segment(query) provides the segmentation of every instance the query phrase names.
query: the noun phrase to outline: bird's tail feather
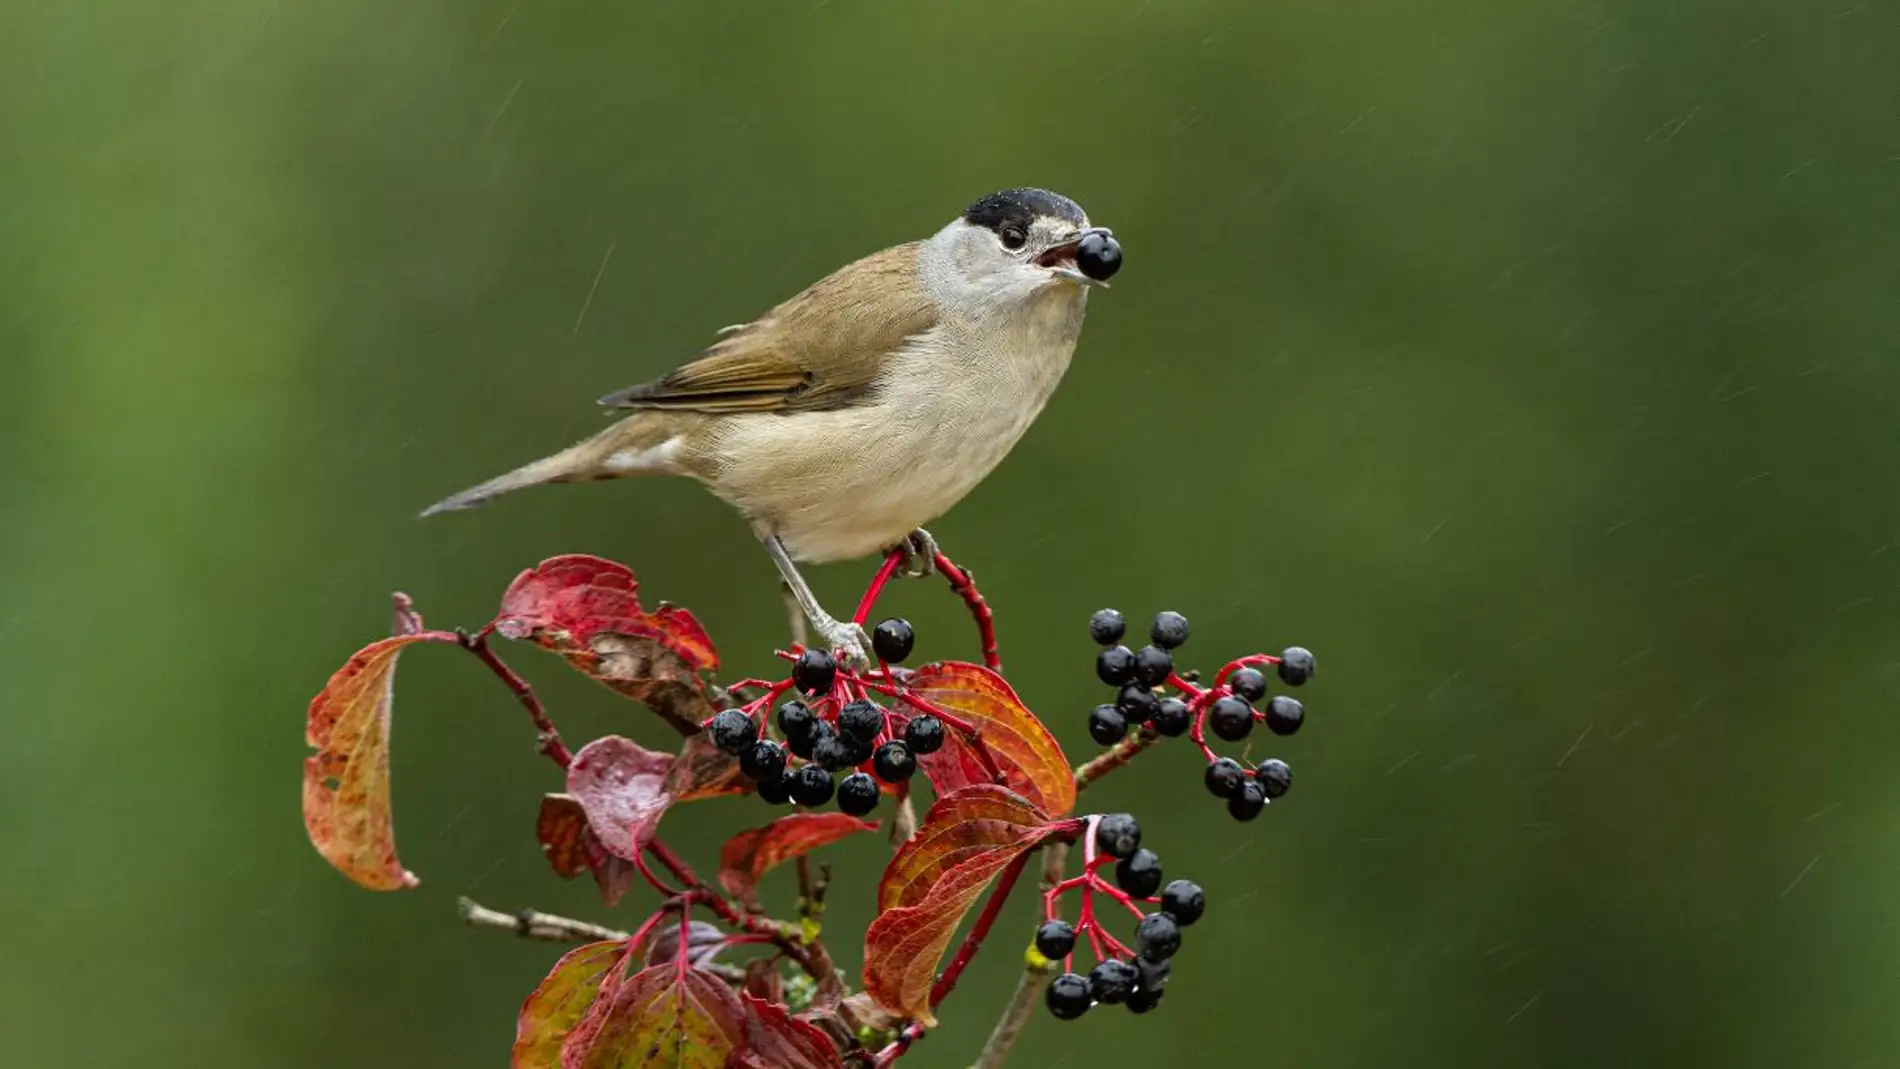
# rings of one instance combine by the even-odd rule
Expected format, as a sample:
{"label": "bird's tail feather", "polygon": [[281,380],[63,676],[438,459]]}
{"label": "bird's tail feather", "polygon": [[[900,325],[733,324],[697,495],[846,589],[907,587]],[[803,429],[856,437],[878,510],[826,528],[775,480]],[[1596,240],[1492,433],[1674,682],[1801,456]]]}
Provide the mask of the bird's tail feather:
{"label": "bird's tail feather", "polygon": [[654,437],[650,435],[629,435],[625,425],[617,425],[589,439],[450,496],[422,511],[421,517],[478,507],[496,498],[521,489],[542,484],[584,482],[667,471],[668,441],[645,442],[634,439]]}

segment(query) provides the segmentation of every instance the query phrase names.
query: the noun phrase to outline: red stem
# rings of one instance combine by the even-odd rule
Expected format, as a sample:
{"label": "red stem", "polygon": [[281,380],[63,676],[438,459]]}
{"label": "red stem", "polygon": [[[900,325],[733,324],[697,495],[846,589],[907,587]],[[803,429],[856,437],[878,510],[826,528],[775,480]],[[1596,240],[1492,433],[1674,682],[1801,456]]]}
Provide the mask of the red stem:
{"label": "red stem", "polygon": [[995,631],[993,614],[970,574],[962,570],[940,550],[934,557],[935,568],[944,575],[952,590],[962,598],[971,612],[979,633],[985,664],[992,671],[1001,674],[1002,670]]}
{"label": "red stem", "polygon": [[880,569],[866,590],[853,616],[853,622],[861,626],[865,624],[876,602],[885,588],[907,556],[905,549],[899,548],[887,554]]}
{"label": "red stem", "polygon": [[564,770],[571,764],[573,757],[531,686],[493,651],[488,642],[488,631],[471,636],[461,630],[454,634],[455,641],[463,648],[472,653],[490,669],[516,697],[525,708],[539,732],[538,749]]}

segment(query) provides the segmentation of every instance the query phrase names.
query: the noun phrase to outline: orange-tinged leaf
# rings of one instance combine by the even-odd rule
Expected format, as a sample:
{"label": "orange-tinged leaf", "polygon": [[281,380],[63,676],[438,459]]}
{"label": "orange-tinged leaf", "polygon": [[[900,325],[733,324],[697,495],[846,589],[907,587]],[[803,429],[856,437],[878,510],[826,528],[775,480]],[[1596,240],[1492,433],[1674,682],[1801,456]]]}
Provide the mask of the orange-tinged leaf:
{"label": "orange-tinged leaf", "polygon": [[737,759],[719,750],[705,732],[699,732],[687,738],[668,775],[666,786],[676,803],[752,792],[754,787],[741,773]]}
{"label": "orange-tinged leaf", "polygon": [[428,633],[410,633],[382,640],[357,652],[329,681],[308,707],[306,742],[319,751],[305,759],[302,808],[308,836],[320,855],[348,878],[365,888],[382,891],[412,888],[420,881],[397,860],[390,797],[389,768],[390,717],[394,674],[399,653],[411,643],[434,640]]}
{"label": "orange-tinged leaf", "polygon": [[568,792],[583,806],[590,827],[608,852],[629,860],[637,859],[673,798],[664,785],[674,762],[674,756],[647,750],[620,736],[606,736],[592,741],[575,754],[568,770]]}
{"label": "orange-tinged leaf", "polygon": [[809,1022],[788,1014],[783,1007],[743,994],[745,1033],[744,1042],[733,1053],[727,1069],[842,1069],[843,1065],[836,1043],[822,1030]]}
{"label": "orange-tinged leaf", "polygon": [[624,939],[587,944],[568,953],[559,961],[523,1005],[517,1021],[517,1036],[512,1053],[511,1069],[560,1069],[562,1046],[629,953]]}
{"label": "orange-tinged leaf", "polygon": [[766,825],[741,832],[729,839],[722,848],[718,881],[727,892],[749,907],[757,906],[756,884],[765,872],[782,863],[856,833],[876,830],[879,826],[841,812],[801,812],[779,818]]}
{"label": "orange-tinged leaf", "polygon": [[1064,825],[1050,822],[1037,806],[998,785],[976,784],[949,793],[932,806],[915,836],[903,845],[888,866],[879,890],[879,915],[866,933],[863,990],[891,1012],[935,1026],[928,999],[939,963],[955,931],[992,879],[1023,853],[1064,830]]}
{"label": "orange-tinged leaf", "polygon": [[[1041,808],[1051,819],[1067,815],[1075,806],[1076,790],[1071,766],[1055,739],[1001,676],[981,665],[961,662],[943,662],[921,666],[908,681],[908,686],[920,697],[970,722],[977,730],[1009,788]],[[971,784],[992,782],[971,744],[958,731],[947,731],[945,744],[941,750],[917,759],[940,796]]]}
{"label": "orange-tinged leaf", "polygon": [[646,968],[595,1001],[584,1020],[571,1032],[562,1052],[562,1069],[660,1069],[725,1069],[733,1052],[743,1045],[746,1033],[745,1010],[737,995],[717,975],[675,963]]}

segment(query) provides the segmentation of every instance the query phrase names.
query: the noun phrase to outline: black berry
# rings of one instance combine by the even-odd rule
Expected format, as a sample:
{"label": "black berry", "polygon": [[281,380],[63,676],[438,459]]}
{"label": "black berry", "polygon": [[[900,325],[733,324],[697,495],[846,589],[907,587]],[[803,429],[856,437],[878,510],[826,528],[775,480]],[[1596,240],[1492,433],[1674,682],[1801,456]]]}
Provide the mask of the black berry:
{"label": "black berry", "polygon": [[1200,886],[1188,880],[1176,880],[1169,883],[1161,893],[1161,911],[1173,917],[1178,927],[1190,926],[1200,919],[1205,910],[1205,894]]}
{"label": "black berry", "polygon": [[1204,780],[1208,790],[1217,797],[1232,798],[1239,794],[1243,783],[1246,781],[1245,771],[1238,761],[1227,757],[1221,757],[1210,763],[1206,770]]}
{"label": "black berry", "polygon": [[838,808],[849,815],[861,817],[871,812],[877,807],[880,792],[877,783],[869,774],[859,771],[843,778],[836,787]]}
{"label": "black berry", "polygon": [[1134,723],[1146,722],[1154,716],[1158,707],[1159,701],[1152,689],[1137,683],[1130,683],[1122,688],[1115,705],[1129,722]]}
{"label": "black berry", "polygon": [[935,716],[923,715],[911,719],[907,724],[904,735],[904,741],[913,754],[922,755],[933,753],[942,748],[944,741],[944,724]]}
{"label": "black berry", "polygon": [[910,750],[903,742],[894,740],[885,743],[876,750],[873,759],[875,773],[883,781],[895,784],[909,779],[916,772],[916,761]]}
{"label": "black berry", "polygon": [[799,805],[809,808],[823,805],[833,797],[834,785],[831,775],[818,765],[807,764],[787,776],[790,798]]}
{"label": "black berry", "polygon": [[1261,762],[1256,770],[1256,781],[1262,785],[1266,797],[1270,799],[1278,798],[1286,794],[1290,788],[1292,775],[1290,767],[1285,761],[1275,758],[1270,758]]}
{"label": "black berry", "polygon": [[849,766],[858,766],[872,760],[874,754],[875,742],[850,735],[842,735],[848,750]]}
{"label": "black berry", "polygon": [[1291,686],[1299,686],[1311,679],[1315,672],[1315,664],[1314,655],[1304,647],[1292,646],[1283,651],[1278,669],[1278,675],[1283,682]]}
{"label": "black berry", "polygon": [[1073,951],[1076,940],[1076,933],[1072,925],[1063,920],[1051,920],[1040,926],[1035,937],[1035,945],[1038,952],[1048,959],[1053,960],[1065,959]]}
{"label": "black berry", "polygon": [[1264,674],[1252,667],[1243,667],[1228,678],[1228,684],[1234,693],[1249,702],[1257,702],[1266,695],[1267,683]]}
{"label": "black berry", "polygon": [[1061,1020],[1073,1020],[1085,1014],[1093,1004],[1089,979],[1074,973],[1064,973],[1051,980],[1046,990],[1045,1002],[1052,1015]]}
{"label": "black berry", "polygon": [[1243,785],[1241,792],[1229,800],[1228,807],[1230,814],[1238,821],[1251,821],[1257,817],[1266,804],[1266,795],[1261,785],[1256,780],[1246,780]]}
{"label": "black berry", "polygon": [[1159,702],[1152,718],[1155,730],[1163,736],[1177,737],[1186,733],[1191,728],[1192,718],[1187,704],[1180,699],[1170,697]]}
{"label": "black berry", "polygon": [[1151,638],[1155,645],[1164,649],[1174,649],[1184,644],[1189,638],[1189,623],[1186,617],[1177,612],[1163,611],[1155,617],[1151,627]]}
{"label": "black berry", "polygon": [[1091,638],[1099,645],[1110,646],[1120,641],[1125,632],[1125,620],[1121,613],[1113,609],[1101,609],[1092,615],[1089,624]]}
{"label": "black berry", "polygon": [[1105,281],[1118,272],[1122,262],[1122,253],[1118,242],[1111,236],[1096,231],[1084,236],[1076,250],[1076,263],[1079,270],[1085,275],[1098,281]]}
{"label": "black berry", "polygon": [[1125,1004],[1130,1011],[1136,1014],[1145,1014],[1157,1007],[1165,993],[1165,988],[1149,988],[1141,986],[1131,993]]}
{"label": "black berry", "polygon": [[745,776],[760,783],[781,778],[786,764],[786,753],[778,743],[768,740],[758,740],[740,756],[740,769]]}
{"label": "black berry", "polygon": [[1124,1002],[1134,990],[1138,979],[1138,973],[1132,964],[1116,959],[1110,959],[1097,964],[1089,975],[1088,982],[1090,995],[1098,1002],[1112,1004]]}
{"label": "black berry", "polygon": [[790,781],[782,771],[778,776],[767,779],[763,779],[758,782],[757,790],[761,799],[772,805],[785,805],[790,799]]}
{"label": "black berry", "polygon": [[1096,847],[1103,853],[1119,859],[1131,856],[1140,845],[1141,831],[1138,823],[1132,815],[1125,813],[1103,815],[1098,822],[1095,834]]}
{"label": "black berry", "polygon": [[740,756],[758,740],[758,727],[750,716],[738,710],[729,709],[716,714],[711,721],[709,731],[712,739],[719,749],[732,756]]}
{"label": "black berry", "polygon": [[1247,737],[1252,728],[1254,720],[1254,710],[1243,700],[1231,694],[1216,700],[1209,710],[1207,721],[1209,727],[1217,737],[1229,741],[1238,741]]}
{"label": "black berry", "polygon": [[1181,934],[1176,920],[1166,912],[1155,912],[1144,916],[1138,925],[1136,935],[1137,949],[1141,957],[1156,961],[1164,961],[1177,953],[1181,945]]}
{"label": "black berry", "polygon": [[1104,704],[1094,708],[1089,715],[1088,728],[1091,737],[1099,744],[1106,746],[1118,742],[1126,736],[1128,729],[1128,720],[1116,706]]}
{"label": "black berry", "polygon": [[789,743],[795,743],[802,739],[808,743],[810,734],[817,719],[809,707],[803,701],[791,700],[780,705],[777,715],[777,723],[781,732]]}
{"label": "black berry", "polygon": [[836,664],[830,652],[818,649],[807,649],[799,655],[794,664],[792,678],[796,688],[808,695],[821,695],[829,692],[835,680]]}
{"label": "black berry", "polygon": [[802,735],[787,735],[787,747],[794,755],[806,760],[811,760],[818,743],[828,738],[835,738],[838,732],[831,723],[815,719]]}
{"label": "black berry", "polygon": [[1098,656],[1096,666],[1097,675],[1103,682],[1112,686],[1120,686],[1129,682],[1133,675],[1135,656],[1126,646],[1116,645],[1103,650]]}
{"label": "black berry", "polygon": [[1167,681],[1173,670],[1173,659],[1168,650],[1158,645],[1150,645],[1142,648],[1135,656],[1133,673],[1136,681],[1151,687],[1158,686]]}
{"label": "black berry", "polygon": [[874,630],[872,636],[874,650],[879,658],[888,663],[901,663],[909,657],[914,647],[914,632],[909,622],[901,618],[893,617],[880,622]]}
{"label": "black berry", "polygon": [[881,707],[867,700],[859,699],[847,703],[838,712],[837,725],[841,732],[854,738],[872,740],[882,731],[884,723],[884,713]]}
{"label": "black berry", "polygon": [[1266,707],[1266,725],[1275,735],[1290,736],[1298,732],[1303,722],[1304,711],[1302,703],[1286,695],[1276,695]]}
{"label": "black berry", "polygon": [[1142,899],[1153,896],[1161,886],[1163,873],[1159,857],[1147,848],[1142,848],[1117,863],[1115,872],[1117,885],[1132,897]]}
{"label": "black berry", "polygon": [[835,731],[815,737],[810,760],[826,772],[840,771],[853,765],[853,747],[851,742]]}

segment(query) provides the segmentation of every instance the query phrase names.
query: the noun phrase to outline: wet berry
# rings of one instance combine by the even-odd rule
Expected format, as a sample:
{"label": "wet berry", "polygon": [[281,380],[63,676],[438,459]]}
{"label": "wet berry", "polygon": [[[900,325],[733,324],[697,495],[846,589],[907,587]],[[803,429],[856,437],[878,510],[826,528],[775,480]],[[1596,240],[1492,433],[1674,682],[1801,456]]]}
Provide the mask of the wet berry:
{"label": "wet berry", "polygon": [[1173,670],[1173,659],[1168,650],[1158,645],[1148,645],[1135,654],[1133,673],[1136,681],[1149,687],[1158,686],[1167,681]]}
{"label": "wet berry", "polygon": [[1251,821],[1257,817],[1266,804],[1266,796],[1263,788],[1257,781],[1249,779],[1244,782],[1241,792],[1229,800],[1228,807],[1230,814],[1238,821]]}
{"label": "wet berry", "polygon": [[1096,847],[1103,853],[1118,859],[1126,858],[1135,853],[1140,844],[1141,832],[1138,822],[1130,813],[1116,813],[1103,816],[1098,822],[1095,834]]}
{"label": "wet berry", "polygon": [[802,735],[787,735],[787,746],[792,754],[806,760],[812,760],[816,745],[821,741],[828,738],[835,738],[838,734],[834,725],[826,721],[815,720]]}
{"label": "wet berry", "polygon": [[1076,941],[1076,932],[1072,925],[1063,920],[1051,920],[1040,926],[1035,937],[1035,945],[1038,952],[1048,959],[1053,960],[1065,959],[1073,951]]}
{"label": "wet berry", "polygon": [[861,817],[870,813],[877,807],[880,793],[878,784],[869,774],[859,771],[846,776],[837,784],[836,791],[838,808],[848,815]]}
{"label": "wet berry", "polygon": [[808,742],[811,730],[817,720],[816,716],[803,701],[791,700],[780,705],[777,715],[777,724],[788,743],[795,743],[802,739]]}
{"label": "wet berry", "polygon": [[1130,1011],[1136,1014],[1144,1014],[1156,1008],[1165,994],[1165,989],[1159,988],[1152,989],[1145,987],[1139,987],[1130,994],[1125,1004]]}
{"label": "wet berry", "polygon": [[1163,872],[1159,858],[1155,853],[1145,848],[1141,848],[1117,863],[1115,873],[1117,885],[1130,896],[1139,899],[1153,896],[1161,886]]}
{"label": "wet berry", "polygon": [[822,695],[830,692],[836,676],[836,665],[831,653],[820,649],[807,649],[800,654],[794,663],[792,677],[795,686],[806,695]]}
{"label": "wet berry", "polygon": [[904,741],[913,754],[922,755],[933,753],[942,748],[945,739],[944,726],[940,720],[934,716],[925,715],[912,718],[907,724],[904,733]]}
{"label": "wet berry", "polygon": [[1170,697],[1159,701],[1152,717],[1153,726],[1160,735],[1171,737],[1177,737],[1188,732],[1193,721],[1187,704],[1178,698]]}
{"label": "wet berry", "polygon": [[1137,992],[1146,989],[1157,994],[1164,989],[1171,975],[1171,962],[1167,960],[1153,960],[1137,955],[1134,962],[1137,972]]}
{"label": "wet berry", "polygon": [[823,805],[833,797],[834,787],[831,775],[819,766],[808,764],[787,775],[787,783],[791,799],[800,806],[811,808]]}
{"label": "wet berry", "polygon": [[1098,1002],[1112,1004],[1123,1002],[1134,990],[1139,975],[1131,963],[1115,959],[1110,959],[1097,964],[1089,975],[1088,984],[1091,996]]}
{"label": "wet berry", "polygon": [[836,772],[852,766],[854,754],[852,742],[835,731],[815,736],[810,760],[827,772]]}
{"label": "wet berry", "polygon": [[837,719],[837,725],[840,731],[855,738],[873,741],[882,730],[884,723],[884,710],[869,700],[859,699],[847,703],[840,709]]}
{"label": "wet berry", "polygon": [[908,780],[916,771],[916,760],[909,748],[903,742],[894,740],[885,743],[876,750],[873,758],[874,770],[878,778],[893,784]]}
{"label": "wet berry", "polygon": [[1207,720],[1208,727],[1218,737],[1227,741],[1239,741],[1246,738],[1252,729],[1255,711],[1244,700],[1232,695],[1226,695],[1216,700],[1209,710]]}
{"label": "wet berry", "polygon": [[1234,693],[1250,703],[1257,702],[1266,695],[1267,683],[1264,675],[1254,667],[1244,667],[1229,676],[1227,683]]}
{"label": "wet berry", "polygon": [[1170,882],[1161,892],[1160,910],[1173,918],[1179,927],[1190,926],[1200,919],[1205,910],[1205,896],[1201,887],[1191,881],[1182,879]]}
{"label": "wet berry", "polygon": [[1311,679],[1315,673],[1315,664],[1314,655],[1304,647],[1292,646],[1283,651],[1278,669],[1278,675],[1283,682],[1291,686],[1299,686]]}
{"label": "wet berry", "polygon": [[1292,774],[1290,767],[1285,761],[1275,758],[1270,758],[1261,762],[1256,770],[1255,781],[1261,784],[1267,798],[1274,799],[1281,797],[1290,789]]}
{"label": "wet berry", "polygon": [[1096,231],[1084,236],[1077,247],[1075,256],[1077,267],[1087,277],[1104,282],[1118,272],[1122,263],[1122,252],[1118,242],[1111,236]]}
{"label": "wet berry", "polygon": [[1095,669],[1101,681],[1112,686],[1120,686],[1130,681],[1133,676],[1135,656],[1126,646],[1116,645],[1103,650],[1098,656]]}
{"label": "wet berry", "polygon": [[758,738],[758,727],[749,715],[735,709],[728,709],[717,714],[712,718],[709,728],[710,736],[719,749],[732,756],[741,756]]}
{"label": "wet berry", "polygon": [[1290,736],[1298,732],[1303,722],[1304,712],[1302,703],[1286,695],[1276,695],[1266,707],[1266,725],[1275,735]]}
{"label": "wet berry", "polygon": [[1245,770],[1238,761],[1227,757],[1221,757],[1208,764],[1204,778],[1205,785],[1210,792],[1219,798],[1232,798],[1239,794],[1243,783],[1246,782]]}
{"label": "wet berry", "polygon": [[1074,973],[1064,973],[1053,978],[1046,989],[1045,1002],[1052,1015],[1061,1020],[1073,1020],[1083,1015],[1093,1004],[1089,979]]}
{"label": "wet berry", "polygon": [[1089,715],[1088,730],[1091,737],[1099,744],[1106,746],[1118,742],[1125,737],[1128,731],[1128,719],[1113,705],[1104,704],[1094,708]]}
{"label": "wet berry", "polygon": [[1152,718],[1157,711],[1159,700],[1153,690],[1138,683],[1129,683],[1120,690],[1115,706],[1130,723],[1142,723]]}
{"label": "wet berry", "polygon": [[855,766],[860,766],[872,760],[874,756],[876,744],[872,741],[846,735],[843,736],[850,750],[850,765]]}
{"label": "wet berry", "polygon": [[1113,609],[1102,609],[1093,614],[1089,623],[1090,636],[1098,645],[1110,646],[1119,642],[1125,633],[1125,620],[1121,613]]}
{"label": "wet berry", "polygon": [[1164,912],[1156,912],[1145,915],[1136,928],[1136,947],[1141,957],[1156,961],[1164,961],[1177,953],[1181,945],[1181,934],[1176,919]]}
{"label": "wet berry", "polygon": [[885,620],[877,625],[872,634],[873,648],[878,657],[889,663],[901,663],[909,657],[914,647],[915,638],[913,629],[909,622],[902,618],[894,617]]}
{"label": "wet berry", "polygon": [[780,778],[786,765],[786,752],[776,741],[758,740],[740,756],[740,769],[746,777],[760,783]]}
{"label": "wet berry", "polygon": [[1151,627],[1151,638],[1155,645],[1165,650],[1171,650],[1184,644],[1189,638],[1189,623],[1186,617],[1177,612],[1163,611],[1155,617]]}
{"label": "wet berry", "polygon": [[757,791],[761,799],[772,805],[785,805],[790,799],[790,781],[782,771],[779,775],[758,781]]}

